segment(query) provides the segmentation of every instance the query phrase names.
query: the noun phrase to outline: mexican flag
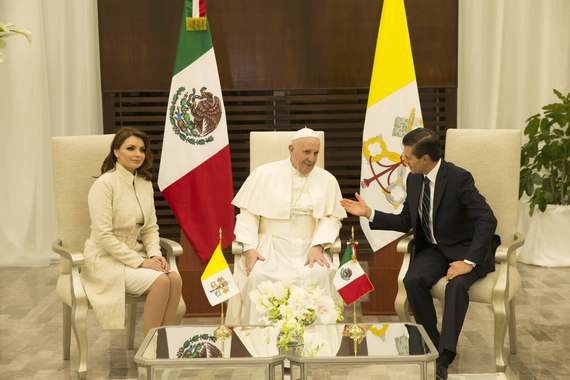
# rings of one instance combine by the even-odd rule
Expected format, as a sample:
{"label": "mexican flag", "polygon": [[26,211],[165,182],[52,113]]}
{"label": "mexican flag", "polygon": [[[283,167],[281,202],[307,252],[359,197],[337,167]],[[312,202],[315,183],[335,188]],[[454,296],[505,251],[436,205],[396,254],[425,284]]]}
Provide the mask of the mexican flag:
{"label": "mexican flag", "polygon": [[338,269],[335,274],[333,282],[336,289],[347,305],[350,305],[374,289],[372,284],[360,265],[356,258],[356,243],[350,243],[347,246],[342,258]]}
{"label": "mexican flag", "polygon": [[228,264],[223,255],[222,250],[220,245],[218,245],[215,250],[204,271],[201,277],[202,286],[210,304],[214,306],[226,300],[239,293],[239,289],[229,268]]}
{"label": "mexican flag", "polygon": [[205,0],[185,0],[185,11],[183,16],[168,104],[158,181],[158,185],[184,232],[202,262],[207,262],[219,241],[219,229],[223,232],[222,247],[228,246],[233,239],[235,213],[231,201],[233,197],[233,187],[229,144],[225,112],[215,56],[206,16]]}
{"label": "mexican flag", "polygon": [[[401,212],[406,195],[405,181],[408,171],[402,164],[401,158],[402,148],[402,137],[411,129],[423,126],[421,110],[404,4],[404,0],[384,0],[383,5],[374,61],[363,134],[363,145],[361,167],[361,186],[360,193],[370,207],[384,212],[395,213]],[[401,232],[387,231],[371,231],[367,218],[360,218],[361,227],[374,251],[378,250],[401,236]]]}

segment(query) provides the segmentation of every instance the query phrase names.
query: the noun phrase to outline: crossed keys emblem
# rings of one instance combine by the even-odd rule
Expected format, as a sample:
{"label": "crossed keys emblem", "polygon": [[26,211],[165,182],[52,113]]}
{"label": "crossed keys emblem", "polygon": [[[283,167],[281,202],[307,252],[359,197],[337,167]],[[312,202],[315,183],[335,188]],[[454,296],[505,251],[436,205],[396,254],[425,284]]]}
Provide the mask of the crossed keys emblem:
{"label": "crossed keys emblem", "polygon": [[229,286],[229,282],[223,277],[218,277],[216,281],[212,281],[210,284],[211,289],[210,292],[215,294],[216,297],[220,297],[222,294],[227,294],[230,290]]}
{"label": "crossed keys emblem", "polygon": [[[371,170],[372,177],[361,180],[361,188],[367,188],[375,184],[377,184],[389,203],[396,209],[404,202],[406,195],[406,190],[404,182],[406,171],[402,156],[402,152],[389,151],[388,147],[381,134],[366,140],[363,146],[363,155]],[[392,135],[401,138],[415,126],[423,124],[422,119],[415,116],[415,108],[412,108],[408,118],[396,117],[394,121]]]}

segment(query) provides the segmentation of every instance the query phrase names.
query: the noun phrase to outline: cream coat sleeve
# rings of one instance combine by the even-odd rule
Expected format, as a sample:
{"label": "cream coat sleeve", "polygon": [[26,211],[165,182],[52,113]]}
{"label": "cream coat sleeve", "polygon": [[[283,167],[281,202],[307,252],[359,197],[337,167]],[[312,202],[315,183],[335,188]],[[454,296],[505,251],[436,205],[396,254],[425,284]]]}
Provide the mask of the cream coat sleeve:
{"label": "cream coat sleeve", "polygon": [[[123,263],[133,268],[139,267],[144,259],[133,250],[132,250],[124,243],[117,239],[113,232],[113,188],[112,184],[106,181],[95,181],[88,195],[88,202],[91,221],[91,229],[92,231],[91,238],[97,242],[100,248],[108,253]],[[133,215],[133,224],[135,222]]]}
{"label": "cream coat sleeve", "polygon": [[[159,227],[157,223],[156,211],[154,205],[153,191],[151,181],[143,180],[137,183],[137,195],[142,198],[143,196],[149,199],[145,199],[143,210],[144,216],[145,217],[144,224],[140,232],[141,238],[148,257],[162,256],[162,253],[160,249]],[[143,187],[142,192],[138,192],[140,187]]]}

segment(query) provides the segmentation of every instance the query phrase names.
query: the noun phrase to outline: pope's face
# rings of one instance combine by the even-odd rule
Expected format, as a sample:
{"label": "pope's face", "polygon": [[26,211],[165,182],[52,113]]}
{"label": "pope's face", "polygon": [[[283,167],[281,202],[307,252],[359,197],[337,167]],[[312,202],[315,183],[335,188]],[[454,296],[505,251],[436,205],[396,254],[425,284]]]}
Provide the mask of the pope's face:
{"label": "pope's face", "polygon": [[301,174],[305,175],[309,174],[317,162],[320,146],[320,139],[313,137],[307,137],[295,140],[293,142],[289,147],[291,163]]}

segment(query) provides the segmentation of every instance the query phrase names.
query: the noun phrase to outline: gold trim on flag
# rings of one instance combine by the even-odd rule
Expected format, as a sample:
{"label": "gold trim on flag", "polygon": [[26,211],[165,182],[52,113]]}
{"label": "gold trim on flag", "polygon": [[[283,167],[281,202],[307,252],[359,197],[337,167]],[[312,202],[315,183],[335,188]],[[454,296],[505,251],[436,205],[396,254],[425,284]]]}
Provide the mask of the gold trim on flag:
{"label": "gold trim on flag", "polygon": [[206,17],[197,17],[199,18],[186,17],[186,30],[189,31],[202,31],[207,30],[207,24]]}

